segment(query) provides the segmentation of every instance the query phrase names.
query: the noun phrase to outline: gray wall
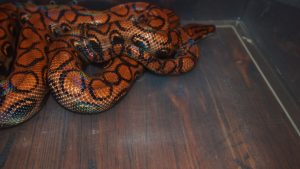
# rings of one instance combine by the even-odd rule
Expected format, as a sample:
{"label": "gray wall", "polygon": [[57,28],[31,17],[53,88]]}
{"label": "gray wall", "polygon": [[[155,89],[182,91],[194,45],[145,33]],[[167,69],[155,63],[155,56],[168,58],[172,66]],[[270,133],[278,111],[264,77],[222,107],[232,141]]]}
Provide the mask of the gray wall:
{"label": "gray wall", "polygon": [[247,8],[244,14],[243,19],[251,32],[255,36],[258,46],[269,61],[274,67],[276,71],[283,81],[292,95],[294,96],[298,103],[300,103],[300,9],[296,6],[300,4],[299,0],[297,4],[295,0],[287,0],[283,3],[278,1],[270,0],[251,0],[248,4]]}

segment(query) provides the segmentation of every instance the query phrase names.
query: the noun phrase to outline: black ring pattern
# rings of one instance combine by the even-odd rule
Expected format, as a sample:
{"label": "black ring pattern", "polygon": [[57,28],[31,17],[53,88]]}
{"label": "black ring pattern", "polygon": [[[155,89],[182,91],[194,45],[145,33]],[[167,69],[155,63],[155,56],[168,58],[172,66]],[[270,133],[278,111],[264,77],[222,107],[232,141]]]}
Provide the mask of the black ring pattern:
{"label": "black ring pattern", "polygon": [[[72,72],[78,73],[80,75],[80,79],[81,85],[80,84],[81,90],[82,93],[86,88],[85,83],[85,79],[81,72],[81,71],[74,69],[70,69],[72,70],[67,70],[62,72],[60,75],[59,80],[58,78],[60,87],[61,88],[63,92],[69,95],[73,95],[69,93],[68,92],[65,88],[65,80],[67,75]],[[80,93],[77,94],[80,95]]]}
{"label": "black ring pattern", "polygon": [[[18,93],[29,93],[37,87],[39,83],[39,79],[37,74],[35,72],[28,70],[24,71],[22,71],[16,72],[11,75],[9,79],[9,83],[13,90],[14,91]],[[35,79],[36,82],[35,83],[32,88],[28,89],[29,90],[20,89],[16,86],[13,85],[12,80],[14,76],[19,75],[19,74],[23,74],[25,78],[27,74],[28,75],[32,75]]]}

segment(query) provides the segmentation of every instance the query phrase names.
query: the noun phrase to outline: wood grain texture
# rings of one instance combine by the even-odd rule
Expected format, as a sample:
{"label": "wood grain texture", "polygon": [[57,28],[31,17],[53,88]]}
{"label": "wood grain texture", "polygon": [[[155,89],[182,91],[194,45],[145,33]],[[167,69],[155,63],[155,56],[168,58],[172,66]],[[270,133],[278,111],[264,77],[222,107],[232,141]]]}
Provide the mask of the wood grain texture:
{"label": "wood grain texture", "polygon": [[41,112],[29,121],[19,126],[8,129],[0,130],[0,168],[7,169],[99,169],[230,169],[234,168],[245,169],[297,169],[300,165],[300,140],[281,109],[231,29],[223,28],[217,30],[217,34],[201,42],[202,52],[202,57],[196,68],[191,72],[184,75],[168,77],[154,75],[147,73],[139,79],[126,97],[109,111],[96,115],[81,115],[66,111],[50,96]]}

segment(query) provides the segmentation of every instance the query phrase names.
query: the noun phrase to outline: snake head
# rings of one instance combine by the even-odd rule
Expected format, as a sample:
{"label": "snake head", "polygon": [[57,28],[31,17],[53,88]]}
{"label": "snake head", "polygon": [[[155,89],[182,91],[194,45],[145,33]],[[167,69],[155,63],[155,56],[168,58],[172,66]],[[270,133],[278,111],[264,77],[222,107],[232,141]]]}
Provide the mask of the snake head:
{"label": "snake head", "polygon": [[215,25],[209,25],[195,24],[191,23],[191,24],[184,25],[183,28],[185,31],[193,40],[198,41],[207,37],[208,36],[213,34],[216,30],[216,29]]}
{"label": "snake head", "polygon": [[98,62],[99,58],[101,58],[101,50],[102,52],[100,45],[96,39],[91,39],[83,37],[81,37],[79,41],[75,40],[74,42],[73,40],[73,44],[75,48],[81,57],[82,58],[87,61],[90,62]]}
{"label": "snake head", "polygon": [[[72,43],[74,47],[82,58],[87,61],[89,62],[98,63],[102,63],[111,59],[113,58],[111,57],[117,56],[116,52],[117,48],[123,48],[119,46],[118,45],[118,44],[123,43],[122,39],[117,37],[113,32],[108,35],[102,35],[99,31],[99,27],[101,26],[93,25],[89,25],[85,24],[87,25],[82,25],[69,31],[69,35],[74,37],[74,39]],[[100,27],[104,27],[108,25],[103,25]],[[113,38],[113,40],[109,39]]]}

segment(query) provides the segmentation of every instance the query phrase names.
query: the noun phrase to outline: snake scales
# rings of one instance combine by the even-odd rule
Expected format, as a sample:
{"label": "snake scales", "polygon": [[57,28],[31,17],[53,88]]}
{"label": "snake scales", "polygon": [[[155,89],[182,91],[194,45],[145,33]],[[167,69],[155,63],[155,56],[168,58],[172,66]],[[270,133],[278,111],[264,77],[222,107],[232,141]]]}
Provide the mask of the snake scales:
{"label": "snake scales", "polygon": [[[180,26],[179,18],[170,10],[161,8],[151,4],[142,2],[120,4],[104,11],[92,11],[76,5],[53,5],[39,6],[29,3],[16,5],[11,3],[0,4],[0,63],[2,79],[0,85],[0,128],[15,126],[29,119],[42,108],[43,101],[49,89],[59,104],[71,111],[82,113],[96,113],[104,111],[110,108],[121,98],[126,94],[138,76],[142,74],[145,69],[161,75],[178,74],[190,71],[195,65],[199,56],[199,48],[196,42],[215,30],[214,25],[191,24]],[[84,66],[91,63],[103,65],[103,71],[93,76],[88,76],[83,70]]]}

